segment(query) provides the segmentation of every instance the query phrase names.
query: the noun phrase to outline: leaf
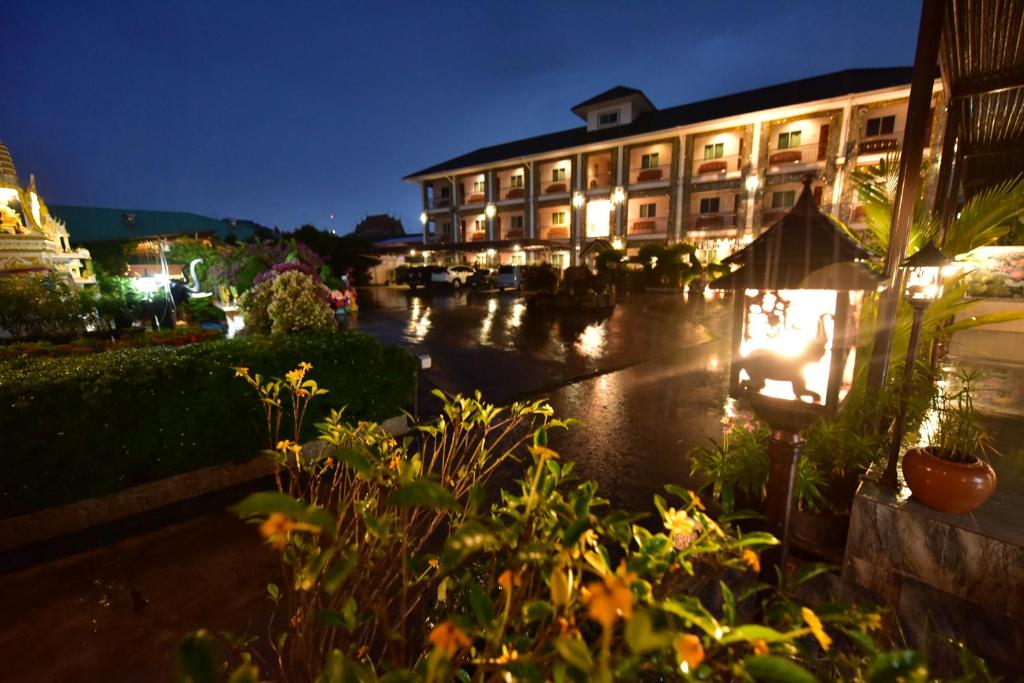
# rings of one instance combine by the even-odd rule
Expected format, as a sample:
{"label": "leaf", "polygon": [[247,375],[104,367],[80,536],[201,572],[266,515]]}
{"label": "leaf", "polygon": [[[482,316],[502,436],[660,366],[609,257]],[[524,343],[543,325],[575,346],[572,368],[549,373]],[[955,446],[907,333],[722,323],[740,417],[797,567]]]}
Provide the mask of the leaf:
{"label": "leaf", "polygon": [[495,547],[498,543],[498,538],[491,530],[480,522],[471,520],[465,523],[454,532],[448,539],[442,554],[442,561],[445,566],[450,568],[459,564],[472,554]]}
{"label": "leaf", "polygon": [[672,642],[675,634],[670,630],[659,630],[655,628],[651,614],[648,610],[637,610],[626,623],[624,634],[627,643],[634,654],[642,654],[668,647]]}
{"label": "leaf", "polygon": [[705,631],[709,635],[717,640],[723,637],[724,631],[717,619],[706,609],[698,598],[691,596],[680,596],[665,600],[661,606],[664,610],[681,618]]}
{"label": "leaf", "polygon": [[531,623],[548,618],[554,614],[554,609],[550,603],[544,600],[535,600],[525,604],[522,610],[523,618],[526,623]]}
{"label": "leaf", "polygon": [[493,609],[490,600],[478,583],[474,582],[469,584],[468,595],[471,608],[478,625],[485,629],[487,628],[493,616]]}
{"label": "leaf", "polygon": [[768,643],[788,640],[786,635],[772,628],[757,624],[745,624],[734,628],[727,633],[720,641],[724,644],[728,644],[738,642],[752,642],[756,640],[763,640]]}
{"label": "leaf", "polygon": [[817,576],[835,570],[836,566],[825,563],[807,563],[801,565],[799,569],[793,576],[791,580],[793,586],[799,586]]}
{"label": "leaf", "polygon": [[269,516],[273,514],[280,514],[293,520],[317,527],[322,532],[333,536],[335,529],[335,520],[332,514],[323,508],[313,505],[307,505],[286,494],[275,492],[258,492],[251,495],[229,509],[241,518],[248,518],[259,516]]}
{"label": "leaf", "polygon": [[258,668],[250,663],[243,663],[233,672],[227,683],[259,683],[259,677]]}
{"label": "leaf", "polygon": [[574,521],[567,526],[563,534],[563,545],[568,546],[575,545],[583,533],[592,526],[589,518],[584,517]]}
{"label": "leaf", "polygon": [[203,629],[185,637],[178,646],[176,656],[177,671],[176,676],[177,683],[215,683],[217,676],[215,660],[215,642],[212,636]]}
{"label": "leaf", "polygon": [[370,460],[365,456],[354,449],[350,448],[334,448],[329,450],[329,456],[351,467],[361,478],[366,479],[371,478],[373,471],[373,466]]}
{"label": "leaf", "polygon": [[446,488],[434,482],[421,478],[399,488],[389,496],[387,503],[400,507],[426,507],[438,509],[455,509],[459,508],[459,503]]}
{"label": "leaf", "polygon": [[372,671],[345,656],[341,651],[335,649],[328,654],[325,664],[319,676],[315,679],[315,683],[373,683],[378,680]]}
{"label": "leaf", "polygon": [[273,583],[267,583],[267,591],[273,601],[278,601],[280,593],[279,589],[277,585]]}
{"label": "leaf", "polygon": [[315,619],[319,622],[335,628],[345,628],[345,620],[339,612],[332,610],[320,610],[315,615]]}
{"label": "leaf", "polygon": [[905,681],[925,681],[927,674],[924,659],[920,653],[912,650],[899,650],[881,653],[875,657],[868,669],[866,679],[867,683],[895,683]]}
{"label": "leaf", "polygon": [[358,551],[353,547],[349,547],[344,555],[340,555],[330,566],[325,573],[323,579],[322,586],[325,592],[332,595],[343,584],[345,580],[356,566],[359,559]]}
{"label": "leaf", "polygon": [[561,636],[554,641],[554,646],[559,655],[569,664],[573,667],[587,673],[593,668],[593,661],[588,648],[585,642],[576,638],[569,636]]}
{"label": "leaf", "polygon": [[742,664],[746,673],[759,683],[816,683],[815,677],[805,669],[789,660],[773,655],[749,656],[743,660]]}

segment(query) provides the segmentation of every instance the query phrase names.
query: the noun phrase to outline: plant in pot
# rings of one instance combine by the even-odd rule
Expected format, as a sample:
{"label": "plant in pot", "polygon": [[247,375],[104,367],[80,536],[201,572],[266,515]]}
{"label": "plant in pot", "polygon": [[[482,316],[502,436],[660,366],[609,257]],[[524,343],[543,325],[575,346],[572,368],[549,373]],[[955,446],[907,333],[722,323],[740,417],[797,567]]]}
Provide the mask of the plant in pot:
{"label": "plant in pot", "polygon": [[995,492],[996,473],[985,460],[986,454],[994,452],[990,439],[980,424],[973,397],[978,378],[976,373],[961,371],[955,376],[954,389],[937,391],[931,409],[925,419],[922,430],[927,445],[909,448],[903,458],[902,469],[905,480],[915,499],[928,506],[941,511],[953,513],[967,513],[979,507]]}

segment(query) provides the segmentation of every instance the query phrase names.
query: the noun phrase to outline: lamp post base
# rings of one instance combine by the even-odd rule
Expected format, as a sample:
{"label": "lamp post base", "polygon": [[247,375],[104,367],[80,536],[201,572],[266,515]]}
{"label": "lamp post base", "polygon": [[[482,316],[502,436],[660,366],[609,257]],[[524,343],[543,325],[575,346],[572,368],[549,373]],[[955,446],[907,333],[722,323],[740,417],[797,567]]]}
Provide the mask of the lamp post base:
{"label": "lamp post base", "polygon": [[782,429],[774,429],[770,440],[769,455],[769,467],[765,506],[765,510],[768,520],[768,530],[779,539],[780,545],[765,553],[765,560],[762,564],[762,578],[769,581],[774,580],[774,569],[784,570],[789,557],[791,526],[797,465],[804,442],[799,433]]}

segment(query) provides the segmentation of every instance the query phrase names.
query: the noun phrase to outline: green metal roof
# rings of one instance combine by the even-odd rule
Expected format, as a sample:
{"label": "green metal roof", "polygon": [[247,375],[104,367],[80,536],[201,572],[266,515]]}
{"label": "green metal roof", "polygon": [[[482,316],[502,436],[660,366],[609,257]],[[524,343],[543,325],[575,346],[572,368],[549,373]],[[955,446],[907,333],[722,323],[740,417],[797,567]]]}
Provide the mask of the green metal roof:
{"label": "green metal roof", "polygon": [[161,211],[55,205],[47,205],[51,215],[63,220],[66,224],[72,243],[111,241],[131,241],[156,237],[198,234],[213,234],[222,240],[231,234],[243,240],[251,236],[251,228],[241,225],[233,226],[223,220],[186,212]]}

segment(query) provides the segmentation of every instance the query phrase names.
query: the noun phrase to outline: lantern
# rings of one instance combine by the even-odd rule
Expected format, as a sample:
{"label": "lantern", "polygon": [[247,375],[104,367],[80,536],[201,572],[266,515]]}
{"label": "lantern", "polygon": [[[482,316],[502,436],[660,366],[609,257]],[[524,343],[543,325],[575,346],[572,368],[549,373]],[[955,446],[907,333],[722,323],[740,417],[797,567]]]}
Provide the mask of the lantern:
{"label": "lantern", "polygon": [[805,176],[802,194],[791,210],[753,242],[723,262],[740,268],[710,283],[710,288],[735,292],[730,395],[746,402],[773,428],[766,507],[772,529],[782,543],[778,563],[785,567],[789,542],[789,521],[792,508],[796,466],[802,446],[800,431],[818,418],[835,414],[852,385],[858,322],[863,291],[876,290],[880,278],[862,262],[874,254],[860,246],[818,208],[810,187],[813,176]]}
{"label": "lantern", "polygon": [[920,332],[925,311],[930,304],[941,297],[943,292],[943,271],[952,264],[934,245],[930,243],[903,261],[905,298],[912,308],[912,323],[904,367],[897,414],[893,424],[886,467],[881,480],[882,484],[895,490],[898,486],[897,466],[906,422],[908,406],[907,401],[912,389],[914,370],[918,351]]}

